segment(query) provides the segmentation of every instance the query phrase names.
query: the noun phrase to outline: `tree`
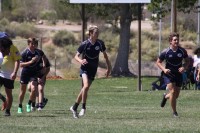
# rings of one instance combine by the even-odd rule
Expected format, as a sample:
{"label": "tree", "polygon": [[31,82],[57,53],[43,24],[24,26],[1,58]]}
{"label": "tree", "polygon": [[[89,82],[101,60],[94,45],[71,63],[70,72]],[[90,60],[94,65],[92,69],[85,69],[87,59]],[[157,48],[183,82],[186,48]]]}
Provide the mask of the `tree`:
{"label": "tree", "polygon": [[[133,17],[137,14],[136,5],[137,4],[85,4],[87,12],[86,18],[85,22],[86,21],[91,17],[96,16],[105,18],[104,19],[104,20],[108,19],[114,20],[112,24],[113,24],[114,28],[116,26],[118,19],[120,22],[120,39],[118,52],[115,64],[112,71],[112,75],[115,76],[132,76],[133,74],[129,71],[128,62],[129,55],[130,35],[130,27],[131,23],[135,17]],[[68,3],[67,6],[71,6],[68,2],[68,1],[64,3]],[[77,4],[73,4],[72,6],[77,6]]]}
{"label": "tree", "polygon": [[120,40],[118,52],[116,61],[114,67],[112,71],[112,75],[115,76],[132,76],[133,74],[129,71],[128,64],[129,51],[130,39],[130,26],[133,19],[133,17],[132,19],[133,13],[131,9],[131,4],[121,4],[120,7]]}
{"label": "tree", "polygon": [[64,20],[62,21],[65,22],[63,21],[69,19],[69,17],[71,13],[70,14],[71,9],[67,8],[66,8],[65,4],[61,4],[61,1],[51,0],[51,5],[52,5],[54,10],[56,11],[58,19]]}
{"label": "tree", "polygon": [[39,16],[39,12],[42,10],[44,10],[44,7],[47,0],[2,0],[2,11],[1,16],[7,18],[7,19],[21,22],[26,21],[30,21],[37,18]]}
{"label": "tree", "polygon": [[[154,13],[159,14],[156,16],[160,16],[161,13],[161,17],[163,17],[171,11],[171,0],[151,0],[151,2],[152,3],[148,4],[148,9]],[[195,3],[199,0],[176,0],[177,4],[177,8],[179,12],[181,12],[188,13],[196,8],[194,5],[195,5]],[[163,5],[161,9],[160,7],[160,3],[162,2],[162,6]]]}

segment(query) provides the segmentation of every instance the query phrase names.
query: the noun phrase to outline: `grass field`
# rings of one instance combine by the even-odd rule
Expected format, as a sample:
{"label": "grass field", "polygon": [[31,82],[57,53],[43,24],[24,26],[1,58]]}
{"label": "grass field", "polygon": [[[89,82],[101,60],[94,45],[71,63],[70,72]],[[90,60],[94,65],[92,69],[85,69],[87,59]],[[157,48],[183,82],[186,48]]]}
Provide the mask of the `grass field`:
{"label": "grass field", "polygon": [[[182,90],[178,102],[178,108],[179,118],[173,118],[171,110],[168,101],[164,109],[160,109],[160,101],[164,91],[149,91],[151,88],[151,82],[156,79],[150,78],[142,78],[143,91],[137,91],[137,79],[129,78],[110,78],[108,79],[96,79],[90,89],[87,105],[87,111],[84,117],[77,119],[73,119],[72,115],[69,109],[75,100],[80,88],[80,80],[48,80],[45,90],[46,96],[49,100],[49,101],[45,108],[40,112],[37,111],[30,113],[17,114],[17,109],[18,105],[17,101],[19,90],[19,83],[16,81],[16,87],[13,92],[14,96],[14,99],[10,117],[3,117],[3,111],[0,117],[0,132],[3,133],[172,133],[196,133],[200,132],[200,91],[192,90]],[[28,100],[28,93],[26,96],[23,105],[24,108]],[[0,91],[4,93],[3,89]]]}

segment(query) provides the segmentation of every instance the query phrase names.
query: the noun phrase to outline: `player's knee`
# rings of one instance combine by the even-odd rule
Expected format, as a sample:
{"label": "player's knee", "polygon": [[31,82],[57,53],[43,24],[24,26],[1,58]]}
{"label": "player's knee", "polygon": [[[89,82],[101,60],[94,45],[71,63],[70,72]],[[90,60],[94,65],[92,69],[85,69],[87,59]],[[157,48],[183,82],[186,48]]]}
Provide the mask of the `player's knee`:
{"label": "player's knee", "polygon": [[81,88],[85,91],[88,91],[89,90],[89,86],[83,86],[83,88]]}

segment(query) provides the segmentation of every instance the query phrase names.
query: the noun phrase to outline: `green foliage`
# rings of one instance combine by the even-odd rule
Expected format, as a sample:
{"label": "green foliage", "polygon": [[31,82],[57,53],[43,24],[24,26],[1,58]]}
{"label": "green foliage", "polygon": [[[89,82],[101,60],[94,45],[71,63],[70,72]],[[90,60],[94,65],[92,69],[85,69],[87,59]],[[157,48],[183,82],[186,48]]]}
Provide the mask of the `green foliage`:
{"label": "green foliage", "polygon": [[57,55],[56,54],[55,50],[57,49],[55,45],[45,45],[44,48],[45,55],[51,60],[54,60]]}
{"label": "green foliage", "polygon": [[60,1],[51,0],[51,3],[53,3],[53,6],[57,13],[57,15],[59,18],[60,19],[67,19],[73,21],[80,21],[81,17],[82,19],[81,12],[81,8],[80,4],[73,4],[69,3],[69,0],[58,0]]}
{"label": "green foliage", "polygon": [[197,28],[196,18],[195,20],[194,17],[195,16],[189,15],[182,16],[180,15],[181,16],[177,18],[177,28],[181,30],[179,31],[185,30],[186,31],[187,30],[191,32],[196,32]]}
{"label": "green foliage", "polygon": [[22,38],[27,38],[33,36],[38,36],[40,32],[39,31],[39,30],[35,28],[32,24],[28,23],[22,23],[20,24],[14,23],[12,24],[8,27],[6,29],[6,33],[7,31],[12,38],[13,36],[13,38],[17,36],[24,37]]}
{"label": "green foliage", "polygon": [[68,17],[70,13],[70,9],[68,8],[66,8],[65,4],[62,4],[64,3],[60,0],[58,1],[54,0],[50,0],[52,1],[50,2],[55,11],[56,11],[57,17],[58,18],[62,20],[65,20],[69,18],[70,17]]}
{"label": "green foliage", "polygon": [[5,18],[4,18],[0,20],[0,25],[5,27],[9,25],[9,20]]}
{"label": "green foliage", "polygon": [[65,66],[65,68],[60,70],[60,71],[62,74],[64,78],[69,79],[75,79],[79,78],[80,74],[79,73],[80,70],[78,69],[80,68],[75,65],[71,64],[71,65],[66,68]]}
{"label": "green foliage", "polygon": [[187,30],[183,30],[182,34],[181,32],[182,38],[180,38],[184,41],[192,41],[192,42],[196,43],[196,40],[197,36],[196,32],[191,32]]}
{"label": "green foliage", "polygon": [[13,43],[18,49],[20,52],[21,54],[22,50],[23,52],[26,47],[27,49],[27,40],[18,36],[16,38],[12,39]]}
{"label": "green foliage", "polygon": [[9,26],[10,25],[8,20],[6,18],[2,18],[4,19],[0,20],[0,30],[2,31],[6,31],[6,30]]}
{"label": "green foliage", "polygon": [[144,41],[148,39],[149,40],[157,40],[158,38],[158,32],[157,31],[151,32],[146,31],[142,33],[142,35],[144,38],[145,39],[141,39]]}
{"label": "green foliage", "polygon": [[[8,0],[13,2],[10,3],[11,8],[9,10],[10,14],[9,16],[9,20],[20,22],[28,22],[26,21],[30,22],[37,19],[38,17],[39,12],[44,9],[46,8],[43,7],[42,9],[41,6],[44,6],[43,2],[40,0]],[[3,10],[3,15],[5,16],[6,14]],[[2,6],[4,6],[3,4]]]}
{"label": "green foliage", "polygon": [[2,3],[2,7],[1,7],[3,12],[10,11],[12,8],[12,0],[2,0],[1,3],[2,1],[1,5]]}
{"label": "green foliage", "polygon": [[162,7],[160,7],[161,0],[151,0],[151,2],[152,3],[148,4],[148,10],[155,14],[157,14],[158,17],[156,18],[152,18],[156,20],[156,19],[159,20],[161,14],[162,19],[167,14],[168,14],[170,10],[171,6],[170,8],[171,2],[170,0],[163,0],[165,1],[162,0]]}
{"label": "green foliage", "polygon": [[53,43],[57,46],[62,47],[68,45],[72,45],[76,44],[76,40],[74,36],[71,32],[65,31],[57,31],[59,32],[55,34],[53,38]]}
{"label": "green foliage", "polygon": [[23,22],[25,19],[24,15],[21,14],[24,14],[25,10],[23,7],[22,8],[18,8],[13,10],[11,13],[12,16],[11,16],[10,20],[12,21]]}
{"label": "green foliage", "polygon": [[151,40],[147,39],[143,41],[142,44],[142,49],[141,53],[143,56],[142,55],[142,60],[155,61],[157,58],[159,53],[158,52],[159,45],[158,43],[160,42],[156,41],[153,41],[150,39]]}
{"label": "green foliage", "polygon": [[[75,74],[73,74],[77,72],[76,70],[75,72],[72,66],[73,66],[72,60],[74,57],[78,46],[73,45],[69,45],[61,47],[57,47],[56,45],[45,45],[43,48],[43,50],[46,55],[53,65],[54,67],[56,62],[56,68],[62,71],[62,75],[67,78],[74,78]],[[66,72],[66,73],[64,72],[65,70]]]}
{"label": "green foliage", "polygon": [[57,15],[56,11],[52,10],[45,10],[41,12],[39,16],[40,16],[41,19],[49,20],[51,23],[52,24],[56,24]]}
{"label": "green foliage", "polygon": [[31,24],[29,23],[9,23],[9,21],[5,18],[1,20],[0,23],[0,31],[4,31],[8,33],[12,38],[16,38],[14,37],[19,36],[23,38],[27,38],[31,36],[36,36],[36,37],[40,35],[40,31]]}
{"label": "green foliage", "polygon": [[198,0],[179,0],[177,3],[177,7],[179,11],[181,11],[185,13],[189,13],[189,12],[194,10],[195,9],[197,8],[194,6],[195,4]]}
{"label": "green foliage", "polygon": [[111,32],[113,31],[108,29],[103,31],[102,32],[99,37],[101,39],[104,41],[108,52],[115,51],[117,51],[119,44],[119,35],[115,33]]}
{"label": "green foliage", "polygon": [[[152,3],[148,4],[148,9],[159,16],[161,15],[162,18],[168,14],[170,13],[171,9],[171,0],[151,0],[151,2]],[[188,13],[191,11],[193,11],[194,8],[195,10],[195,6],[194,6],[197,1],[198,0],[179,0],[175,3],[177,3],[177,10],[181,12]],[[160,7],[160,3],[162,2],[162,7]],[[157,21],[159,18],[160,17],[157,17]]]}

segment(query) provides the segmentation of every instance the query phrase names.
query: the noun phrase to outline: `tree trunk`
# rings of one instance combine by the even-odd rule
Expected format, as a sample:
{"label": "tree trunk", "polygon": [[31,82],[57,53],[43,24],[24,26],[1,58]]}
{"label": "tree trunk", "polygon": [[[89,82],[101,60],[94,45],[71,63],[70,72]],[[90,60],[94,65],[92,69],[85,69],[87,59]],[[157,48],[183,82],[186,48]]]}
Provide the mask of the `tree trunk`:
{"label": "tree trunk", "polygon": [[120,13],[120,42],[119,46],[118,53],[114,67],[112,71],[112,76],[124,76],[128,77],[129,76],[133,76],[133,74],[129,71],[128,64],[129,51],[130,39],[130,27],[132,19],[132,14],[130,10],[130,5],[128,4],[121,4],[120,7],[121,12]]}

